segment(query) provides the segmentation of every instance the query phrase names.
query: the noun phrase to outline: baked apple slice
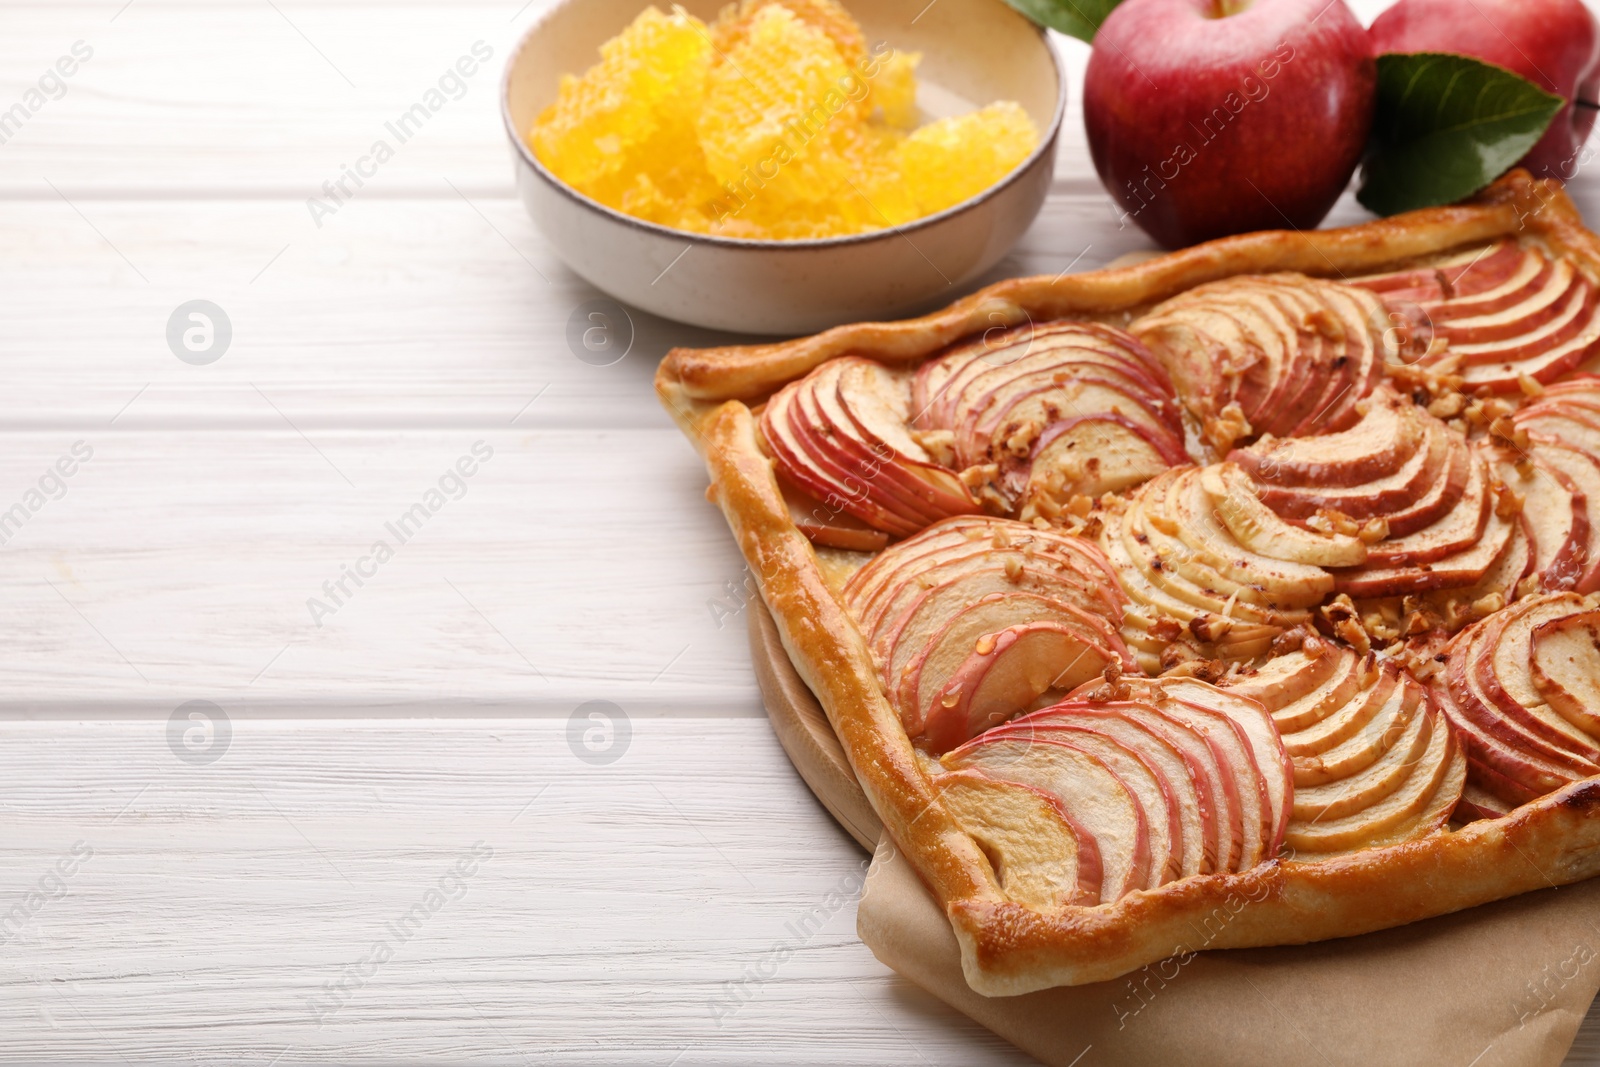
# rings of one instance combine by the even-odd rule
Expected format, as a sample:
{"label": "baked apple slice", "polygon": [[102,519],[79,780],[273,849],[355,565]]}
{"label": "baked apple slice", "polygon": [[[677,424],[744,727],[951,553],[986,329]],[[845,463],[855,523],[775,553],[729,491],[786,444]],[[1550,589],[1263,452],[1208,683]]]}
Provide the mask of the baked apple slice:
{"label": "baked apple slice", "polygon": [[1587,495],[1568,472],[1569,468],[1584,476],[1597,469],[1580,455],[1557,446],[1549,447],[1531,443],[1525,452],[1499,448],[1489,454],[1503,483],[1520,497],[1522,522],[1534,548],[1533,570],[1539,577],[1539,588],[1547,592],[1579,589],[1591,573],[1591,548],[1600,531],[1591,530]]}
{"label": "baked apple slice", "polygon": [[1540,623],[1531,634],[1529,663],[1531,680],[1540,697],[1555,711],[1588,736],[1600,738],[1600,654],[1600,611],[1584,610]]}
{"label": "baked apple slice", "polygon": [[1293,811],[1284,839],[1297,855],[1311,858],[1420,837],[1443,827],[1454,808],[1466,775],[1465,756],[1450,736],[1450,727],[1425,688],[1391,660],[1382,660],[1305,632],[1278,642],[1284,653],[1226,678],[1228,692],[1254,699],[1269,710],[1291,763],[1294,783]]}
{"label": "baked apple slice", "polygon": [[1150,875],[1149,818],[1138,797],[1121,778],[1102,761],[1078,747],[1050,737],[1016,738],[1003,735],[983,735],[941,758],[945,768],[953,771],[978,770],[990,778],[1033,788],[1053,799],[1098,851],[1102,868],[1100,903],[1113,901],[1132,891],[1148,888]]}
{"label": "baked apple slice", "polygon": [[1403,320],[1421,325],[1422,337],[1413,337],[1403,360],[1459,374],[1468,390],[1503,394],[1519,393],[1529,381],[1548,384],[1593,360],[1600,348],[1600,290],[1567,260],[1554,260],[1539,247],[1504,242],[1441,260],[1433,284],[1404,285],[1394,274],[1356,280],[1355,284],[1376,290],[1393,313]]}
{"label": "baked apple slice", "polygon": [[1101,733],[1140,757],[1164,782],[1162,786],[1177,823],[1172,854],[1175,863],[1169,877],[1184,877],[1216,871],[1219,847],[1224,858],[1237,835],[1237,799],[1230,800],[1228,784],[1221,781],[1216,758],[1204,740],[1165,718],[1157,709],[1143,705],[1102,706],[1076,702],[1063,702],[997,729],[990,735],[1024,737],[1060,730],[1070,737],[1070,731]]}
{"label": "baked apple slice", "polygon": [[1100,902],[1102,872],[1095,840],[1072,820],[1053,796],[1027,786],[992,778],[978,770],[966,770],[937,776],[932,782],[942,805],[976,842],[989,860],[1001,889],[1014,902],[1045,910],[1066,905],[1094,905]]}
{"label": "baked apple slice", "polygon": [[[1587,531],[1587,542],[1583,550],[1582,564],[1569,588],[1578,593],[1589,593],[1600,589],[1600,459],[1541,436],[1531,435],[1527,453],[1535,459],[1538,465],[1564,477],[1574,496],[1582,499],[1583,524]],[[1507,482],[1514,485],[1529,502],[1539,487],[1548,483],[1536,477],[1526,492],[1507,477]],[[1532,516],[1541,506],[1549,507],[1541,502],[1539,506],[1524,506],[1524,512]],[[1553,537],[1548,537],[1546,543],[1553,543]]]}
{"label": "baked apple slice", "polygon": [[1294,798],[1289,762],[1261,705],[1200,682],[1184,679],[1116,679],[1087,684],[1068,699],[983,734],[941,758],[942,767],[957,774],[979,773],[1039,791],[1058,803],[1070,822],[1095,841],[1103,863],[1102,903],[1180,877],[1213,871],[1239,871],[1277,856]]}
{"label": "baked apple slice", "polygon": [[1267,710],[1259,702],[1195,679],[1181,677],[1156,680],[1136,679],[1129,682],[1135,694],[1159,692],[1167,701],[1159,705],[1171,715],[1206,733],[1242,739],[1244,762],[1255,769],[1258,781],[1257,798],[1260,808],[1263,859],[1276,857],[1285,837],[1293,807],[1295,790],[1291,761]]}
{"label": "baked apple slice", "polygon": [[1508,810],[1569,783],[1600,773],[1600,741],[1590,730],[1595,712],[1581,696],[1551,702],[1553,674],[1568,678],[1600,674],[1600,648],[1581,644],[1582,623],[1569,623],[1596,610],[1592,599],[1571,593],[1548,593],[1526,598],[1462,630],[1442,652],[1446,668],[1429,683],[1456,729],[1468,757],[1470,782]]}
{"label": "baked apple slice", "polygon": [[1188,463],[1178,405],[1166,373],[1138,341],[1120,330],[1092,323],[1055,322],[1025,325],[965,342],[922,365],[912,383],[910,396],[920,440],[935,448],[967,481],[992,493],[997,505],[1011,511],[1041,498],[1050,515],[1074,495],[1094,496],[1132,486],[1171,465]]}
{"label": "baked apple slice", "polygon": [[1093,541],[1007,519],[966,516],[950,519],[886,549],[849,578],[842,592],[843,602],[866,636],[887,694],[909,736],[935,755],[956,746],[978,733],[1102,673],[1112,663],[1131,669],[1134,662],[1119,632],[1125,602],[1107,562]]}
{"label": "baked apple slice", "polygon": [[1382,302],[1370,292],[1296,274],[1236,277],[1196,287],[1157,306],[1129,328],[1166,367],[1212,446],[1225,453],[1238,439],[1258,432],[1286,436],[1341,430],[1355,420],[1355,405],[1377,386],[1384,362],[1400,356],[1386,332],[1386,313]]}
{"label": "baked apple slice", "polygon": [[846,357],[828,361],[810,374],[780,390],[763,409],[760,421],[761,437],[782,477],[816,499],[888,534],[905,536],[948,516],[978,512],[979,505],[953,471],[938,466],[909,432],[910,383],[908,376],[861,357]]}
{"label": "baked apple slice", "polygon": [[1070,722],[1053,715],[1047,725],[1035,719],[998,728],[994,738],[1055,740],[1069,744],[1100,760],[1132,791],[1146,814],[1150,848],[1150,866],[1146,889],[1180,878],[1184,863],[1184,837],[1183,810],[1178,797],[1182,788],[1169,777],[1167,765],[1160,758],[1164,743],[1148,732],[1132,733],[1102,728],[1101,723]]}
{"label": "baked apple slice", "polygon": [[1265,506],[1259,499],[1252,482],[1242,469],[1231,462],[1205,467],[1201,473],[1201,484],[1215,511],[1238,543],[1250,551],[1284,561],[1323,567],[1343,567],[1360,565],[1367,560],[1367,544],[1355,536],[1334,531],[1323,531],[1293,525]]}

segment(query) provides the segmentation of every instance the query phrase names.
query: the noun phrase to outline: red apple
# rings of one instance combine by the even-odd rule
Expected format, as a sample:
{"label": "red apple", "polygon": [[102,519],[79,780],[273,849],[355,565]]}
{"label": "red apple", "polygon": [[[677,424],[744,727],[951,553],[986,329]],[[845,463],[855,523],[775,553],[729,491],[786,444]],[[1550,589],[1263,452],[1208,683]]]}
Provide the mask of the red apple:
{"label": "red apple", "polygon": [[1376,70],[1367,33],[1341,0],[1124,0],[1098,30],[1086,75],[1083,115],[1098,175],[1129,217],[1160,243],[1171,248],[1250,230],[1316,227],[1345,188],[1365,146],[1373,115]]}
{"label": "red apple", "polygon": [[[1582,0],[1402,0],[1375,19],[1370,32],[1375,52],[1450,52],[1479,58],[1514,72],[1569,101],[1521,164],[1539,176],[1571,179],[1585,160],[1578,158],[1595,120],[1593,105],[1600,86],[1600,26]],[[1590,106],[1573,106],[1572,100],[1587,101]]]}

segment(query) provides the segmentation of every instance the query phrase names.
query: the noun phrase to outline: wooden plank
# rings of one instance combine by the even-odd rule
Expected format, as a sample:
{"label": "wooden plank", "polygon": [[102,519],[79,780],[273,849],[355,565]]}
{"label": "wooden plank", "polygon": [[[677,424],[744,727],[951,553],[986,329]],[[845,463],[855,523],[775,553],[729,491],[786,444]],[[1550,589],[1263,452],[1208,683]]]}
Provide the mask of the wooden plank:
{"label": "wooden plank", "polygon": [[[805,792],[763,720],[679,722],[635,718],[630,741],[615,761],[599,766],[574,757],[564,721],[322,724],[238,721],[224,756],[202,767],[174,758],[160,723],[0,724],[0,774],[6,779],[7,848],[0,852],[0,891],[13,917],[0,916],[0,1049],[17,1062],[206,1059],[243,1063],[457,1062],[874,1064],[888,1061],[1019,1065],[1029,1060],[879,965],[854,936],[855,891],[867,857]],[[72,869],[27,898],[66,856]]]}
{"label": "wooden plank", "polygon": [[[650,388],[655,365],[671,346],[720,344],[732,338],[631,312],[632,344],[623,355],[590,352],[580,342],[586,306],[600,296],[552,258],[517,200],[359,201],[319,231],[300,217],[296,204],[282,200],[123,201],[64,203],[0,201],[0,226],[15,252],[0,263],[0,287],[27,295],[28,313],[0,319],[0,354],[6,361],[6,402],[0,409],[0,428],[157,429],[179,425],[282,430],[288,420],[305,431],[333,427],[669,426]],[[1101,193],[1052,196],[1030,237],[980,283],[1016,274],[1088,269],[1149,242],[1132,227],[1119,231]],[[220,307],[232,326],[231,344],[216,361],[199,367],[177,358],[167,341],[167,323],[179,305],[199,297]],[[575,315],[580,340],[568,340]]]}
{"label": "wooden plank", "polygon": [[[745,639],[743,567],[719,513],[702,499],[706,478],[698,458],[675,431],[312,431],[14,433],[0,452],[0,514],[22,505],[23,524],[0,529],[0,635],[0,715],[157,714],[191,698],[217,701],[232,714],[560,714],[591,698],[698,715],[762,715]],[[66,493],[28,513],[29,495],[77,440],[93,452],[63,484]],[[463,456],[476,473],[459,477]],[[359,587],[346,574],[369,572]]]}

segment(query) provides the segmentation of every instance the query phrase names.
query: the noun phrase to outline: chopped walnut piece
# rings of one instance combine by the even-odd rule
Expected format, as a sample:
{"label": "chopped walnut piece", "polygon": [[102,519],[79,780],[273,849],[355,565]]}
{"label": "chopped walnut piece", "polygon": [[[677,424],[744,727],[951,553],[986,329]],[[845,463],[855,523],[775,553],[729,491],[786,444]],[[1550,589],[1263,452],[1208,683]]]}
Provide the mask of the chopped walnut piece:
{"label": "chopped walnut piece", "polygon": [[1273,640],[1271,647],[1272,654],[1277,656],[1286,655],[1304,647],[1305,642],[1311,637],[1303,628],[1298,626],[1278,634]]}
{"label": "chopped walnut piece", "polygon": [[1363,543],[1374,544],[1383,540],[1389,536],[1390,529],[1388,519],[1383,516],[1376,516],[1366,521],[1357,531],[1356,535]]}
{"label": "chopped walnut piece", "polygon": [[1496,481],[1493,487],[1493,491],[1495,495],[1495,514],[1502,519],[1509,519],[1518,515],[1522,512],[1525,500],[1525,496],[1502,482]]}
{"label": "chopped walnut piece", "polygon": [[946,467],[954,468],[957,462],[954,445],[954,432],[946,429],[923,430],[911,429],[911,438],[926,451],[933,462]]}
{"label": "chopped walnut piece", "polygon": [[[1042,425],[1035,420],[1027,420],[1013,428],[1008,426],[1007,429],[1013,430],[1004,439],[1003,446],[1007,453],[1018,458],[1026,458],[1031,454],[1033,446],[1043,429]],[[1053,489],[1061,488],[1058,483]]]}
{"label": "chopped walnut piece", "polygon": [[1506,606],[1506,598],[1502,592],[1492,592],[1471,603],[1470,609],[1474,616],[1480,619]]}
{"label": "chopped walnut piece", "polygon": [[1322,616],[1326,619],[1334,633],[1358,652],[1364,655],[1371,651],[1371,643],[1370,636],[1362,625],[1359,613],[1348,594],[1340,594],[1320,609]]}
{"label": "chopped walnut piece", "polygon": [[1189,621],[1188,629],[1198,640],[1208,643],[1214,643],[1220,640],[1232,630],[1233,620],[1227,617],[1209,613],[1205,613]]}
{"label": "chopped walnut piece", "polygon": [[1005,560],[1004,569],[1006,579],[1014,584],[1021,581],[1023,574],[1023,562],[1014,556],[1010,556]]}
{"label": "chopped walnut piece", "polygon": [[1160,618],[1150,626],[1149,631],[1155,639],[1170,643],[1177,640],[1183,633],[1183,626],[1175,620],[1168,618]]}
{"label": "chopped walnut piece", "polygon": [[1518,385],[1524,395],[1528,397],[1538,397],[1544,395],[1545,389],[1544,385],[1527,374],[1519,374],[1518,379]]}
{"label": "chopped walnut piece", "polygon": [[1214,684],[1222,680],[1227,668],[1221,660],[1200,658],[1185,659],[1165,673],[1169,677],[1189,677],[1201,681]]}
{"label": "chopped walnut piece", "polygon": [[1206,420],[1205,431],[1220,451],[1225,452],[1239,439],[1250,436],[1252,428],[1241,407],[1237,402],[1229,402],[1214,418]]}
{"label": "chopped walnut piece", "polygon": [[1527,449],[1530,443],[1528,434],[1526,430],[1515,425],[1507,415],[1500,415],[1490,423],[1489,430],[1492,436],[1498,440],[1506,442],[1515,448],[1521,450]]}
{"label": "chopped walnut piece", "polygon": [[1320,508],[1307,524],[1311,528],[1324,533],[1334,533],[1349,536],[1357,536],[1362,526],[1340,510],[1329,508]]}
{"label": "chopped walnut piece", "polygon": [[1391,620],[1387,618],[1380,612],[1374,612],[1362,617],[1362,627],[1370,637],[1386,642],[1391,642],[1401,637],[1401,629],[1397,620]]}
{"label": "chopped walnut piece", "polygon": [[1447,393],[1437,397],[1428,404],[1427,410],[1430,415],[1442,419],[1449,419],[1459,415],[1466,405],[1466,399],[1459,393]]}
{"label": "chopped walnut piece", "polygon": [[1422,608],[1411,612],[1406,616],[1403,635],[1407,637],[1416,636],[1434,630],[1442,628],[1443,620],[1437,613],[1428,608]]}
{"label": "chopped walnut piece", "polygon": [[1517,598],[1531,595],[1539,591],[1541,584],[1541,575],[1536,574],[1523,577],[1517,584],[1514,591]]}

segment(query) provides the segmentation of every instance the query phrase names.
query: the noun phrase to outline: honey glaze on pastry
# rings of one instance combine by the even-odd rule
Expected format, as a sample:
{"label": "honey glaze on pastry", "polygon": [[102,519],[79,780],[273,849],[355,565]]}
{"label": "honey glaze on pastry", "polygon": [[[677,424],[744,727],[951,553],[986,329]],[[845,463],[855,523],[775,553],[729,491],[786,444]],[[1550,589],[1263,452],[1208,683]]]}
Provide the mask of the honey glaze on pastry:
{"label": "honey glaze on pastry", "polygon": [[[1106,979],[1169,955],[1198,920],[1248,881],[1250,902],[1210,947],[1283,944],[1381,929],[1600,871],[1600,669],[1600,395],[1596,284],[1600,247],[1557,188],[1512,175],[1471,206],[1422,212],[1343,231],[1230,238],[1112,273],[1004,283],[922,321],[849,327],[786,344],[669,357],[659,381],[670,406],[773,382],[748,437],[733,398],[700,421],[717,490],[801,672],[813,683],[886,827],[948,910],[972,988],[991,995]],[[810,589],[807,564],[768,565],[753,529],[788,530],[857,554],[862,565],[832,586],[837,622],[785,612],[790,589]],[[1007,326],[982,332],[995,307]]]}

